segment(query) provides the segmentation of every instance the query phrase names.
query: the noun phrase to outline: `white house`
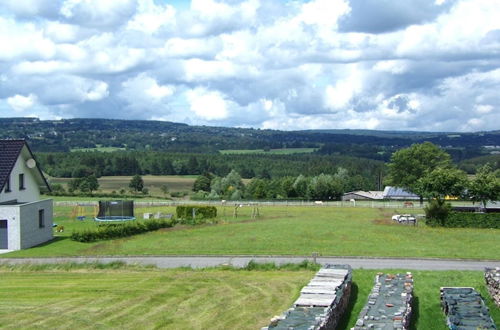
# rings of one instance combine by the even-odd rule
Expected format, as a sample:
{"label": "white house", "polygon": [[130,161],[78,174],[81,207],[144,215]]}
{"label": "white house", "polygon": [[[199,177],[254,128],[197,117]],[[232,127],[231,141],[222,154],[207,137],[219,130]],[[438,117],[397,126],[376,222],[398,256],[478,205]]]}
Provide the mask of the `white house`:
{"label": "white house", "polygon": [[40,190],[51,190],[32,153],[25,140],[7,139],[9,140],[0,140],[0,250],[18,250],[31,247],[53,239],[53,204],[51,199],[40,200]]}

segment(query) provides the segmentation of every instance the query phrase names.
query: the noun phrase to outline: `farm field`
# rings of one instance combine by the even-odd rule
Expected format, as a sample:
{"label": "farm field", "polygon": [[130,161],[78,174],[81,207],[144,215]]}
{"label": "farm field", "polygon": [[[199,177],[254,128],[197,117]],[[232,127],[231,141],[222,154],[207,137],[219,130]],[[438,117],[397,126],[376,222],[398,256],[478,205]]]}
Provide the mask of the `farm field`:
{"label": "farm field", "polygon": [[[77,221],[74,217],[74,208],[70,206],[56,207],[54,211],[55,218],[54,222],[65,227],[65,232],[56,234],[56,240],[34,248],[3,254],[1,258],[16,257],[114,255],[310,255],[315,252],[325,256],[420,257],[462,259],[486,259],[499,260],[500,252],[500,230],[490,229],[455,228],[431,228],[422,223],[416,226],[397,224],[390,220],[391,215],[399,212],[393,209],[363,208],[343,208],[316,206],[305,207],[293,206],[265,206],[259,208],[260,217],[252,219],[253,206],[237,207],[238,217],[233,218],[234,206],[218,207],[218,224],[194,226],[178,225],[173,228],[166,229],[125,238],[91,243],[72,242],[69,237],[73,230],[97,227],[93,220]],[[136,218],[141,219],[144,212],[152,213],[159,212],[175,214],[175,207],[147,207],[135,209]],[[81,209],[91,219],[94,208],[91,206]],[[413,210],[416,214],[422,210]]]}
{"label": "farm field", "polygon": [[126,150],[126,148],[120,147],[105,147],[99,146],[95,148],[73,148],[72,147],[71,152],[91,152],[95,151],[102,152],[107,152],[122,151]]}
{"label": "farm field", "polygon": [[317,150],[319,148],[282,148],[278,149],[270,149],[268,152],[263,149],[234,149],[218,150],[222,154],[273,154],[284,155],[300,153],[311,153]]}
{"label": "farm field", "polygon": [[[119,328],[127,329],[144,328],[185,329],[257,329],[268,324],[270,318],[283,312],[293,303],[302,287],[312,278],[314,270],[254,270],[214,269],[194,270],[184,269],[170,270],[136,267],[121,267],[102,269],[86,266],[70,267],[46,266],[0,266],[0,286],[0,322],[6,329],[33,328]],[[413,329],[446,329],[444,318],[439,302],[439,287],[456,285],[476,287],[482,293],[496,323],[500,323],[500,310],[494,306],[486,291],[481,272],[443,272],[419,271],[413,273],[415,279]],[[350,306],[339,329],[348,329],[354,325],[359,312],[366,302],[377,270],[354,270],[353,285]]]}
{"label": "farm field", "polygon": [[[189,192],[192,190],[193,184],[197,176],[196,175],[176,176],[160,176],[146,175],[142,177],[144,181],[144,186],[148,189],[150,194],[156,196],[164,196],[160,186],[167,185],[170,193],[175,192]],[[129,191],[129,184],[132,177],[130,176],[103,176],[98,179],[100,192],[109,193],[113,191],[119,192],[122,189]],[[50,178],[50,182],[61,184],[66,188],[69,181],[71,181],[71,178]]]}

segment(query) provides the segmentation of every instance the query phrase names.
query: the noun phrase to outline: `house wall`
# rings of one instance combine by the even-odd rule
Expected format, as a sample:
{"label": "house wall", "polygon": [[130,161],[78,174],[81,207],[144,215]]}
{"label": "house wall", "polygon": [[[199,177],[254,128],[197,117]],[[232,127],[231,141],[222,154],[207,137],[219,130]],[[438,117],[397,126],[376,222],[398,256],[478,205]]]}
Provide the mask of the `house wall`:
{"label": "house wall", "polygon": [[7,220],[8,241],[7,248],[10,250],[17,250],[21,249],[20,240],[20,228],[19,224],[20,214],[20,209],[16,204],[11,206],[0,206],[0,220]]}
{"label": "house wall", "polygon": [[[28,248],[48,241],[53,238],[53,231],[52,227],[53,221],[53,203],[51,199],[29,203],[13,205],[6,205],[0,206],[0,220],[7,220],[8,240],[8,250],[18,250]],[[45,219],[43,228],[39,228],[39,212],[42,208],[44,212]]]}
{"label": "house wall", "polygon": [[[20,237],[20,248],[23,249],[31,247],[48,241],[53,238],[53,230],[52,226],[53,222],[53,203],[51,199],[20,205],[21,226]],[[44,227],[40,228],[39,225],[39,210],[44,209]]]}
{"label": "house wall", "polygon": [[[26,160],[31,158],[28,150],[25,146],[17,160],[10,176],[10,184],[11,192],[5,192],[5,188],[0,194],[0,203],[15,200],[21,203],[32,202],[40,199],[40,189],[33,173],[38,169],[31,169],[26,166]],[[24,182],[25,190],[19,190],[19,174],[24,172]]]}

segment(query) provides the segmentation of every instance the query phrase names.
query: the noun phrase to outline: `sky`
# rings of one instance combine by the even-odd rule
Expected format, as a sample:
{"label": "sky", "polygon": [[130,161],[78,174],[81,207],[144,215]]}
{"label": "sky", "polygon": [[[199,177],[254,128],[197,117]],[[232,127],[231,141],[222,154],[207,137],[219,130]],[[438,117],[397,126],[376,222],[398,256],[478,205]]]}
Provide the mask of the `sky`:
{"label": "sky", "polygon": [[202,0],[1,0],[0,5],[0,117],[34,116],[41,119],[98,118],[160,120],[199,125],[248,127],[287,130],[318,129],[370,129],[468,132],[500,129],[500,0]]}

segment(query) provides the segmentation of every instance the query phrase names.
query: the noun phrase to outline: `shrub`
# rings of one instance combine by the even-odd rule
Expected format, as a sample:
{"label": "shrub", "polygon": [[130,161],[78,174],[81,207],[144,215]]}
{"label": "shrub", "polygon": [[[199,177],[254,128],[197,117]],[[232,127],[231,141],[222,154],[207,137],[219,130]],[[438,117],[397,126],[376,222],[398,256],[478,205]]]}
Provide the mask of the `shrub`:
{"label": "shrub", "polygon": [[[198,223],[205,219],[211,219],[216,218],[217,214],[217,209],[213,206],[190,206],[176,206],[176,215],[178,219],[180,219],[181,223],[186,223],[190,220],[195,220],[198,219]],[[196,217],[193,218],[193,212]]]}
{"label": "shrub", "polygon": [[[444,227],[459,227],[463,228],[467,227],[474,228],[491,228],[500,229],[500,215],[497,213],[480,213],[458,212],[450,212],[442,225]],[[440,224],[431,223],[430,225],[439,226]],[[426,222],[429,224],[429,221]]]}
{"label": "shrub", "polygon": [[107,225],[103,225],[93,229],[86,229],[78,231],[74,231],[71,235],[71,240],[82,242],[93,242],[99,240],[113,239],[115,238],[126,237],[163,228],[168,228],[173,226],[177,223],[174,219],[156,219],[152,220],[149,220],[145,222],[136,222],[123,224]]}
{"label": "shrub", "polygon": [[447,218],[451,210],[451,205],[443,200],[439,199],[435,199],[430,202],[428,206],[425,207],[426,220],[426,224],[433,226],[442,226]]}

